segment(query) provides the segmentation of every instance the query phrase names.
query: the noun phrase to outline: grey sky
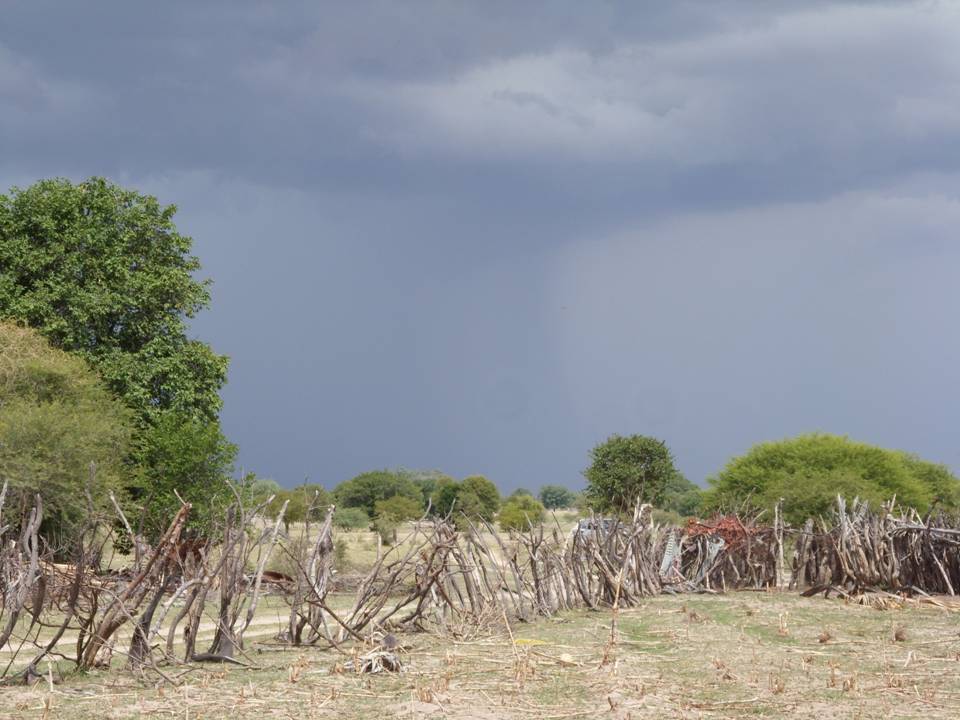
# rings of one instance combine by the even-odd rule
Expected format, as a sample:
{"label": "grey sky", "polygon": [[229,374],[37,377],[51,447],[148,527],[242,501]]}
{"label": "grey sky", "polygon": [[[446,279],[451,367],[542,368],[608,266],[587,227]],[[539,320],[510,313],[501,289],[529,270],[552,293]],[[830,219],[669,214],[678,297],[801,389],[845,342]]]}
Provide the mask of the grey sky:
{"label": "grey sky", "polygon": [[245,467],[290,485],[307,476],[330,485],[368,468],[403,466],[487,474],[505,489],[555,482],[578,486],[589,448],[613,432],[652,434],[667,440],[688,476],[699,482],[756,441],[819,429],[914,451],[959,469],[960,339],[955,329],[960,301],[960,4],[953,2],[490,2],[245,3],[241,2],[7,2],[0,4],[0,186],[23,185],[41,177],[103,174],[179,205],[178,227],[191,236],[214,286],[213,307],[195,322],[196,333],[233,358],[223,420]]}

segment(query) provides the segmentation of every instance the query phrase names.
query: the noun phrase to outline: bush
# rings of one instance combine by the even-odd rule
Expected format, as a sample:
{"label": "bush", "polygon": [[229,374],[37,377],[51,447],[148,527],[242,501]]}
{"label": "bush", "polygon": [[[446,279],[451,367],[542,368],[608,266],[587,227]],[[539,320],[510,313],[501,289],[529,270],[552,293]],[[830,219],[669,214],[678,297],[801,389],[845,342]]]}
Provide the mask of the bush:
{"label": "bush", "polygon": [[586,492],[590,506],[596,511],[628,513],[632,511],[637,501],[658,504],[662,499],[667,483],[678,474],[670,451],[662,441],[651,437],[636,435],[625,437],[615,435],[592,449],[591,454],[592,464],[584,473],[588,484]]}
{"label": "bush", "polygon": [[387,545],[391,545],[397,541],[397,527],[399,523],[393,518],[389,516],[378,516],[374,518],[371,526],[374,532],[378,534],[382,542]]}
{"label": "bush", "polygon": [[48,540],[68,539],[93,512],[106,509],[110,514],[109,491],[114,491],[122,500],[126,469],[124,461],[130,449],[132,415],[119,401],[115,400],[83,361],[51,347],[36,331],[0,322],[0,480],[9,480],[7,507],[30,506],[35,494],[41,494],[44,504],[44,523],[42,530]]}
{"label": "bush", "polygon": [[504,530],[522,530],[528,528],[531,524],[536,525],[543,523],[545,512],[543,505],[530,495],[519,495],[508,500],[503,506],[499,515],[499,525]]}
{"label": "bush", "polygon": [[305,484],[292,489],[281,489],[275,492],[275,497],[266,510],[267,517],[276,518],[282,507],[284,502],[288,503],[283,522],[286,530],[290,530],[288,525],[308,521],[319,522],[325,519],[327,510],[331,502],[330,494],[320,484]]}
{"label": "bush", "polygon": [[710,488],[705,495],[705,506],[709,509],[723,508],[734,509],[744,505],[754,508],[772,508],[779,498],[784,498],[784,515],[791,522],[800,524],[807,518],[829,513],[838,494],[850,499],[857,496],[875,506],[896,496],[899,502],[924,512],[936,498],[947,508],[956,508],[960,482],[943,466],[926,462],[905,453],[853,441],[846,437],[821,434],[809,434],[786,440],[758,444],[742,456],[732,459],[716,477],[710,479]]}
{"label": "bush", "polygon": [[485,517],[486,510],[483,501],[472,491],[461,488],[457,496],[457,504],[454,510],[453,517],[453,521],[457,528],[462,530],[468,528],[471,524],[475,524]]}
{"label": "bush", "polygon": [[334,512],[332,522],[334,527],[341,529],[350,530],[369,529],[370,525],[370,518],[361,508],[338,508]]}
{"label": "bush", "polygon": [[684,522],[683,516],[672,510],[654,509],[651,515],[651,518],[654,523],[665,526],[682,526]]}
{"label": "bush", "polygon": [[564,486],[556,485],[545,485],[540,490],[539,495],[539,499],[546,509],[552,510],[555,509],[572,507],[576,499],[576,494]]}
{"label": "bush", "polygon": [[683,517],[690,517],[698,515],[703,499],[703,491],[698,486],[691,482],[681,473],[677,472],[674,476],[667,480],[662,498],[659,504],[660,509],[678,514]]}

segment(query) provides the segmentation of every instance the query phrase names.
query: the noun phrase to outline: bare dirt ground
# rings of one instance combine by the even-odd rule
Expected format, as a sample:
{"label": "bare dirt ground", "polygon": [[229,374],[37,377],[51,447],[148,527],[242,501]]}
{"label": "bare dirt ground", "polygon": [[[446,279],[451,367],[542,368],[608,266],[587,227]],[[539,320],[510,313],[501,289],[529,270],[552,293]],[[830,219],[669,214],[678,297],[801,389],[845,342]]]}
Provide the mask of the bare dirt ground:
{"label": "bare dirt ground", "polygon": [[453,640],[423,633],[402,636],[404,672],[361,676],[342,668],[350,658],[335,651],[279,649],[264,638],[247,649],[256,667],[165,668],[181,685],[156,684],[156,675],[141,681],[120,670],[66,676],[61,683],[0,690],[0,718],[103,718],[425,718],[661,718],[793,717],[810,718],[960,718],[960,616],[956,610],[926,605],[884,610],[820,598],[802,599],[791,593],[737,593],[723,596],[656,597],[639,607],[621,612],[611,645],[611,612],[581,612],[512,627],[509,634],[502,623],[472,637]]}

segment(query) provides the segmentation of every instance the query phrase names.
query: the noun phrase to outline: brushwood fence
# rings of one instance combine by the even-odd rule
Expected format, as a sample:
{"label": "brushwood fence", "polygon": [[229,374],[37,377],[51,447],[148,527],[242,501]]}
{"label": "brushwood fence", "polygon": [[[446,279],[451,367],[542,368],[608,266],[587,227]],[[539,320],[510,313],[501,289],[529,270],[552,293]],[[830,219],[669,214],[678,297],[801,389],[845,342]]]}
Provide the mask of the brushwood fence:
{"label": "brushwood fence", "polygon": [[[70,548],[51,548],[40,532],[43,515],[42,497],[18,517],[4,517],[5,484],[0,496],[0,683],[36,682],[43,674],[40,661],[54,659],[85,669],[116,664],[118,655],[129,669],[169,679],[174,667],[199,662],[248,663],[245,638],[265,592],[281,598],[288,610],[277,643],[342,648],[343,644],[400,629],[429,630],[464,636],[494,624],[527,621],[574,609],[614,609],[635,606],[655,594],[785,589],[853,595],[870,591],[955,594],[960,588],[960,530],[956,521],[943,514],[921,516],[911,510],[895,511],[892,503],[873,513],[864,503],[839,500],[831,516],[795,529],[787,527],[778,508],[769,524],[759,516],[723,516],[675,527],[654,524],[649,506],[639,504],[631,518],[592,523],[565,532],[555,520],[507,534],[486,522],[421,520],[391,548],[380,549],[345,604],[341,593],[333,604],[336,567],[332,506],[320,523],[304,526],[298,538],[282,532],[285,506],[273,520],[264,517],[269,500],[256,508],[245,508],[239,497],[207,540],[184,536],[191,507],[185,503],[160,538],[152,546],[135,534],[117,503],[115,517],[91,517]],[[124,571],[100,571],[104,550],[122,541],[134,550]],[[214,625],[214,638],[200,647],[203,622]],[[787,543],[793,543],[792,563],[785,562]],[[270,569],[271,562],[287,567],[287,573]]]}

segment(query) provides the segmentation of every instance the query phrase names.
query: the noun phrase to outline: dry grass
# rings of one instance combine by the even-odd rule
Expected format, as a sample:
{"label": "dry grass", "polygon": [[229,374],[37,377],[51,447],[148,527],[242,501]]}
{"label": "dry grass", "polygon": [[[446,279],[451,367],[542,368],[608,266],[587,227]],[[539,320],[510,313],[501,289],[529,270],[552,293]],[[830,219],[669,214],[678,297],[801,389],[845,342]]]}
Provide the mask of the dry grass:
{"label": "dry grass", "polygon": [[954,611],[926,606],[884,611],[822,599],[803,599],[791,594],[738,593],[725,596],[657,597],[638,608],[621,611],[612,646],[609,614],[583,612],[513,627],[510,635],[502,625],[473,638],[457,641],[421,634],[403,636],[405,673],[360,676],[341,671],[347,658],[334,651],[296,650],[253,644],[254,668],[166,669],[181,685],[156,685],[116,671],[66,677],[62,684],[0,690],[0,717],[74,719],[152,717],[201,718],[365,718],[369,717],[494,718],[662,718],[774,717],[953,718],[960,716],[960,624]]}

